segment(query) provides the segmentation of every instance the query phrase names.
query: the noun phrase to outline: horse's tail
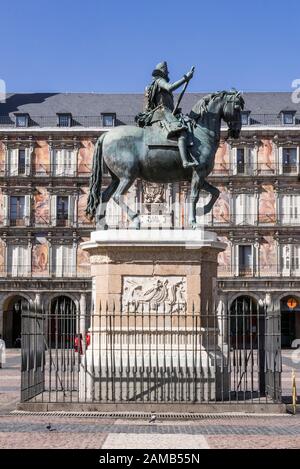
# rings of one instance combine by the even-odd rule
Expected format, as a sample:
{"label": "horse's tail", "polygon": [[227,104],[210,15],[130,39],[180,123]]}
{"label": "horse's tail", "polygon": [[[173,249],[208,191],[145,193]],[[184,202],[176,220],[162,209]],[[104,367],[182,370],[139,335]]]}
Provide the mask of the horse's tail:
{"label": "horse's tail", "polygon": [[95,216],[96,210],[100,202],[101,187],[102,179],[102,146],[105,135],[106,134],[102,134],[98,139],[95,146],[93,157],[93,164],[91,178],[90,176],[89,194],[87,204],[86,213],[92,220]]}

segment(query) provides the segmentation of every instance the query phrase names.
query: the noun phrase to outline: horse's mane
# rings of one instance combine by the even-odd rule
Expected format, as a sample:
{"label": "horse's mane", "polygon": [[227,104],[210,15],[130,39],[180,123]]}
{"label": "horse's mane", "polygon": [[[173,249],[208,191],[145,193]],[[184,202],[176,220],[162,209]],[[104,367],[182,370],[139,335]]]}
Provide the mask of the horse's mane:
{"label": "horse's mane", "polygon": [[210,102],[215,100],[219,98],[223,99],[226,95],[236,96],[239,92],[235,90],[229,91],[224,90],[206,95],[197,102],[193,107],[189,115],[191,118],[196,120],[200,118],[204,114],[208,111],[208,106]]}

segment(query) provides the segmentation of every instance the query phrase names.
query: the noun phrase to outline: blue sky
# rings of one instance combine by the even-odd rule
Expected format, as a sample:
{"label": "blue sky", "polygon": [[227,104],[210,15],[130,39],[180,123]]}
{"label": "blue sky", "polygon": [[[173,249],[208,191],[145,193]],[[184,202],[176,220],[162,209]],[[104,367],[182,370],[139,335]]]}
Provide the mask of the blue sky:
{"label": "blue sky", "polygon": [[300,77],[299,47],[300,39],[300,0],[254,0],[247,2],[240,0],[146,0],[25,0],[1,0],[0,53],[1,60],[0,79],[5,80],[8,91],[29,92],[49,91],[79,92],[142,92],[151,77],[151,72],[156,63],[166,59],[169,64],[171,79],[177,79],[193,65],[197,68],[194,77],[189,86],[189,91],[204,91],[235,87],[244,91],[289,91],[293,80]]}

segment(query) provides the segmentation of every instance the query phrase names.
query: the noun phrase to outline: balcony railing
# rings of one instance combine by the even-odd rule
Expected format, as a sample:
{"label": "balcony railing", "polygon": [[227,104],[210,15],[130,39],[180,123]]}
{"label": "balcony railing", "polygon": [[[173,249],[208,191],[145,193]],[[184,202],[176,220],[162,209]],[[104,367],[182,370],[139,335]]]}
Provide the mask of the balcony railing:
{"label": "balcony railing", "polygon": [[[31,115],[28,120],[28,128],[34,128],[47,127],[63,129],[74,128],[98,128],[109,127],[105,125],[104,116],[72,116],[71,120],[66,120],[66,124],[70,124],[63,127],[59,123],[56,115],[50,116],[37,116]],[[281,114],[250,114],[248,125],[244,125],[244,127],[259,126],[271,126],[290,127],[294,125],[300,125],[300,113],[296,113],[295,116],[294,123],[290,124],[284,124]],[[130,114],[128,115],[117,115],[114,124],[115,126],[122,125],[135,125],[135,115]],[[0,115],[0,127],[16,127],[16,120],[14,115]],[[227,128],[227,124],[223,123],[222,127]],[[27,128],[25,127],[20,127],[21,131]]]}
{"label": "balcony railing", "polygon": [[48,266],[40,267],[33,266],[29,265],[17,264],[19,265],[13,264],[8,267],[10,268],[5,268],[5,266],[0,266],[0,277],[9,278],[22,278],[24,279],[31,278],[89,278],[91,274],[90,266],[79,266],[76,268],[66,267],[65,265],[61,266],[56,266],[55,269],[50,272]]}
{"label": "balcony railing", "polygon": [[[56,115],[50,116],[36,116],[32,115],[28,120],[28,127],[16,127],[16,121],[15,116],[4,115],[0,115],[0,127],[14,127],[19,128],[23,130],[27,128],[46,128],[48,127],[61,129],[76,128],[105,128],[109,129],[111,127],[106,125],[106,122],[102,115],[96,116],[72,116],[71,120],[66,122],[66,126],[63,126],[59,123]],[[135,124],[134,115],[118,115],[114,122],[114,126]]]}

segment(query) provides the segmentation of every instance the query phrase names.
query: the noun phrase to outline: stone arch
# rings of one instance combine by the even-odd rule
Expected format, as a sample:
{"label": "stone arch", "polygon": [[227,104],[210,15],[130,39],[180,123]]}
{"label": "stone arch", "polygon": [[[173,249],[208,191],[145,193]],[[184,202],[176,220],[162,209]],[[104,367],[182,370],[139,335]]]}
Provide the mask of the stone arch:
{"label": "stone arch", "polygon": [[230,344],[233,349],[253,349],[258,347],[258,337],[264,326],[264,317],[261,313],[259,306],[257,295],[245,293],[243,294],[237,294],[230,304],[229,311],[229,316]]}
{"label": "stone arch", "polygon": [[[280,294],[278,298],[278,302],[280,310],[281,322],[281,342],[282,348],[289,348],[293,346],[293,341],[300,338],[300,295],[293,292],[289,293]],[[295,301],[293,306],[293,298]],[[292,300],[289,303],[288,300]]]}
{"label": "stone arch", "polygon": [[71,295],[61,293],[63,294],[54,295],[51,299],[47,315],[47,331],[49,346],[62,349],[73,348],[76,335],[79,327],[78,322],[78,306]]}
{"label": "stone arch", "polygon": [[59,297],[64,296],[68,298],[73,301],[76,307],[76,311],[79,311],[79,300],[78,295],[75,294],[70,292],[58,292],[51,295],[47,295],[43,297],[42,297],[41,301],[44,306],[44,310],[50,312],[51,305],[54,300]]}
{"label": "stone arch", "polygon": [[1,302],[2,328],[2,334],[8,348],[9,347],[20,346],[20,342],[21,341],[17,340],[21,338],[21,314],[22,302],[26,301],[28,305],[32,302],[32,298],[27,294],[22,292],[18,293],[11,293],[7,295],[3,298]]}
{"label": "stone arch", "polygon": [[260,295],[256,293],[249,291],[250,292],[246,291],[244,292],[240,292],[232,294],[228,299],[228,305],[229,309],[230,309],[233,303],[237,298],[242,297],[250,297],[255,300],[257,304],[259,304],[259,300],[263,300],[264,299],[264,295]]}

